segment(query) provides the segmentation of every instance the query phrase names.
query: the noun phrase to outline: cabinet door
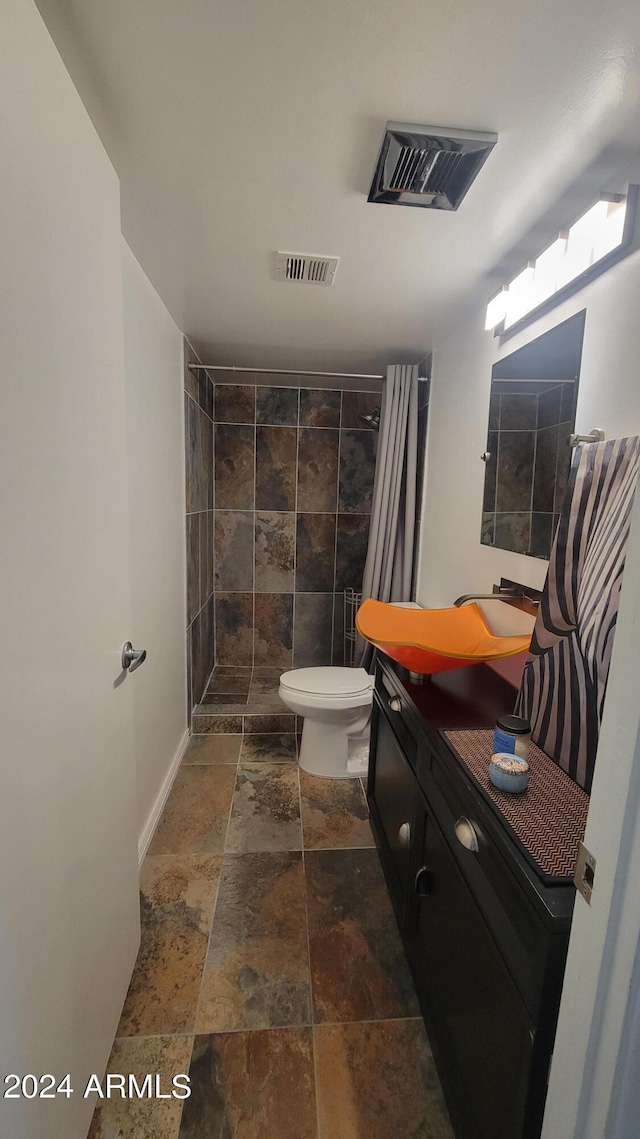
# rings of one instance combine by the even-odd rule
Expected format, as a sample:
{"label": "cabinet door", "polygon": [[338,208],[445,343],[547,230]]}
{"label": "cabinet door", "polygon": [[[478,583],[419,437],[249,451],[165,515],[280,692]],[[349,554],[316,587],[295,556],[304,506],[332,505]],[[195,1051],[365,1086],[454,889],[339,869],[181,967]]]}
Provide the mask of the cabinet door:
{"label": "cabinet door", "polygon": [[422,809],[421,835],[416,835],[417,870],[414,879],[416,902],[414,931],[410,938],[414,970],[443,1061],[452,1072],[453,1097],[459,1096],[463,1110],[472,1120],[477,1139],[518,1139],[522,1136],[533,1036],[528,1014],[441,831],[429,811]]}
{"label": "cabinet door", "polygon": [[376,705],[375,712],[376,721],[375,748],[372,760],[369,784],[369,794],[374,818],[389,856],[386,861],[395,879],[394,901],[397,915],[402,921],[410,872],[410,847],[414,813],[419,792],[416,778],[384,713]]}

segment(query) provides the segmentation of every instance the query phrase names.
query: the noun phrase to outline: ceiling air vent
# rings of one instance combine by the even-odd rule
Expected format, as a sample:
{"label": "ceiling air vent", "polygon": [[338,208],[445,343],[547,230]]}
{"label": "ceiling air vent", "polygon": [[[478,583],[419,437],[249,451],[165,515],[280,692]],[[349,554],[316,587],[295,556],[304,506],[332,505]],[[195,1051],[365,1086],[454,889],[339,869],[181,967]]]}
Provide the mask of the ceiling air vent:
{"label": "ceiling air vent", "polygon": [[277,252],[276,257],[276,279],[325,286],[332,286],[340,258],[298,253],[287,253]]}
{"label": "ceiling air vent", "polygon": [[445,210],[456,210],[497,140],[497,134],[388,122],[376,166],[367,201]]}

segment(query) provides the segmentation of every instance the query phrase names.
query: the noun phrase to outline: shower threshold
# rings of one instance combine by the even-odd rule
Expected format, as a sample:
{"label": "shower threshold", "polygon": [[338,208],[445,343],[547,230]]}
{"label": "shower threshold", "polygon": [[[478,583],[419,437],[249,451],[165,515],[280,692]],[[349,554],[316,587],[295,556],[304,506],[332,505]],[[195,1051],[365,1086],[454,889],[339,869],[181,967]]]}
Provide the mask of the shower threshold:
{"label": "shower threshold", "polygon": [[233,666],[221,664],[214,667],[201,703],[194,709],[192,717],[192,733],[219,732],[293,733],[301,731],[302,719],[291,713],[278,696],[280,675],[288,669],[265,666]]}

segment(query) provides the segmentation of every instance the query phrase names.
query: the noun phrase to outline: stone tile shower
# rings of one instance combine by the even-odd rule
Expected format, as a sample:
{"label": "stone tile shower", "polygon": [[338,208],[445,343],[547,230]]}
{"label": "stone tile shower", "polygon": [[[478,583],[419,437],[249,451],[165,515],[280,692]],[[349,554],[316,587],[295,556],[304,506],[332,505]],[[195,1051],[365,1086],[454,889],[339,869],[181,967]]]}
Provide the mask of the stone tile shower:
{"label": "stone tile shower", "polygon": [[361,584],[369,530],[377,435],[358,420],[358,414],[379,404],[378,395],[292,387],[215,384],[215,516],[214,530],[216,657],[218,664],[292,666],[338,663],[342,658],[342,613],[344,588]]}
{"label": "stone tile shower", "polygon": [[186,517],[185,522],[187,582],[186,610],[187,708],[189,720],[193,708],[201,699],[215,661],[213,530],[214,479],[213,474],[213,384],[204,369],[194,373],[186,365],[199,362],[189,344],[185,343],[184,356],[185,496]]}
{"label": "stone tile shower", "polygon": [[[188,614],[188,652],[192,679],[189,697],[190,710],[201,700],[212,664],[284,668],[344,662],[344,588],[360,589],[367,549],[378,436],[361,418],[380,406],[381,393],[246,383],[214,383],[200,371],[203,408],[197,400],[201,388],[191,379],[192,391],[186,395],[187,540]],[[209,638],[210,654],[203,650],[202,635]],[[209,421],[213,446],[209,452]],[[198,495],[189,489],[201,485]],[[211,453],[211,469],[205,472]]]}

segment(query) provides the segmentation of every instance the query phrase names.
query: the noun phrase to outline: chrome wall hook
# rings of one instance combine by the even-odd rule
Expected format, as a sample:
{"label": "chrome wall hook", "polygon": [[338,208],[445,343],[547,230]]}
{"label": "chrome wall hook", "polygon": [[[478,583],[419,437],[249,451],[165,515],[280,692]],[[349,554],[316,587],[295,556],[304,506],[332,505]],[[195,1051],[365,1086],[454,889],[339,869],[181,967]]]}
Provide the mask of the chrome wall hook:
{"label": "chrome wall hook", "polygon": [[594,428],[590,433],[586,435],[575,433],[569,435],[567,439],[567,444],[569,447],[573,447],[581,443],[591,443],[604,441],[605,437],[605,434],[603,429]]}

